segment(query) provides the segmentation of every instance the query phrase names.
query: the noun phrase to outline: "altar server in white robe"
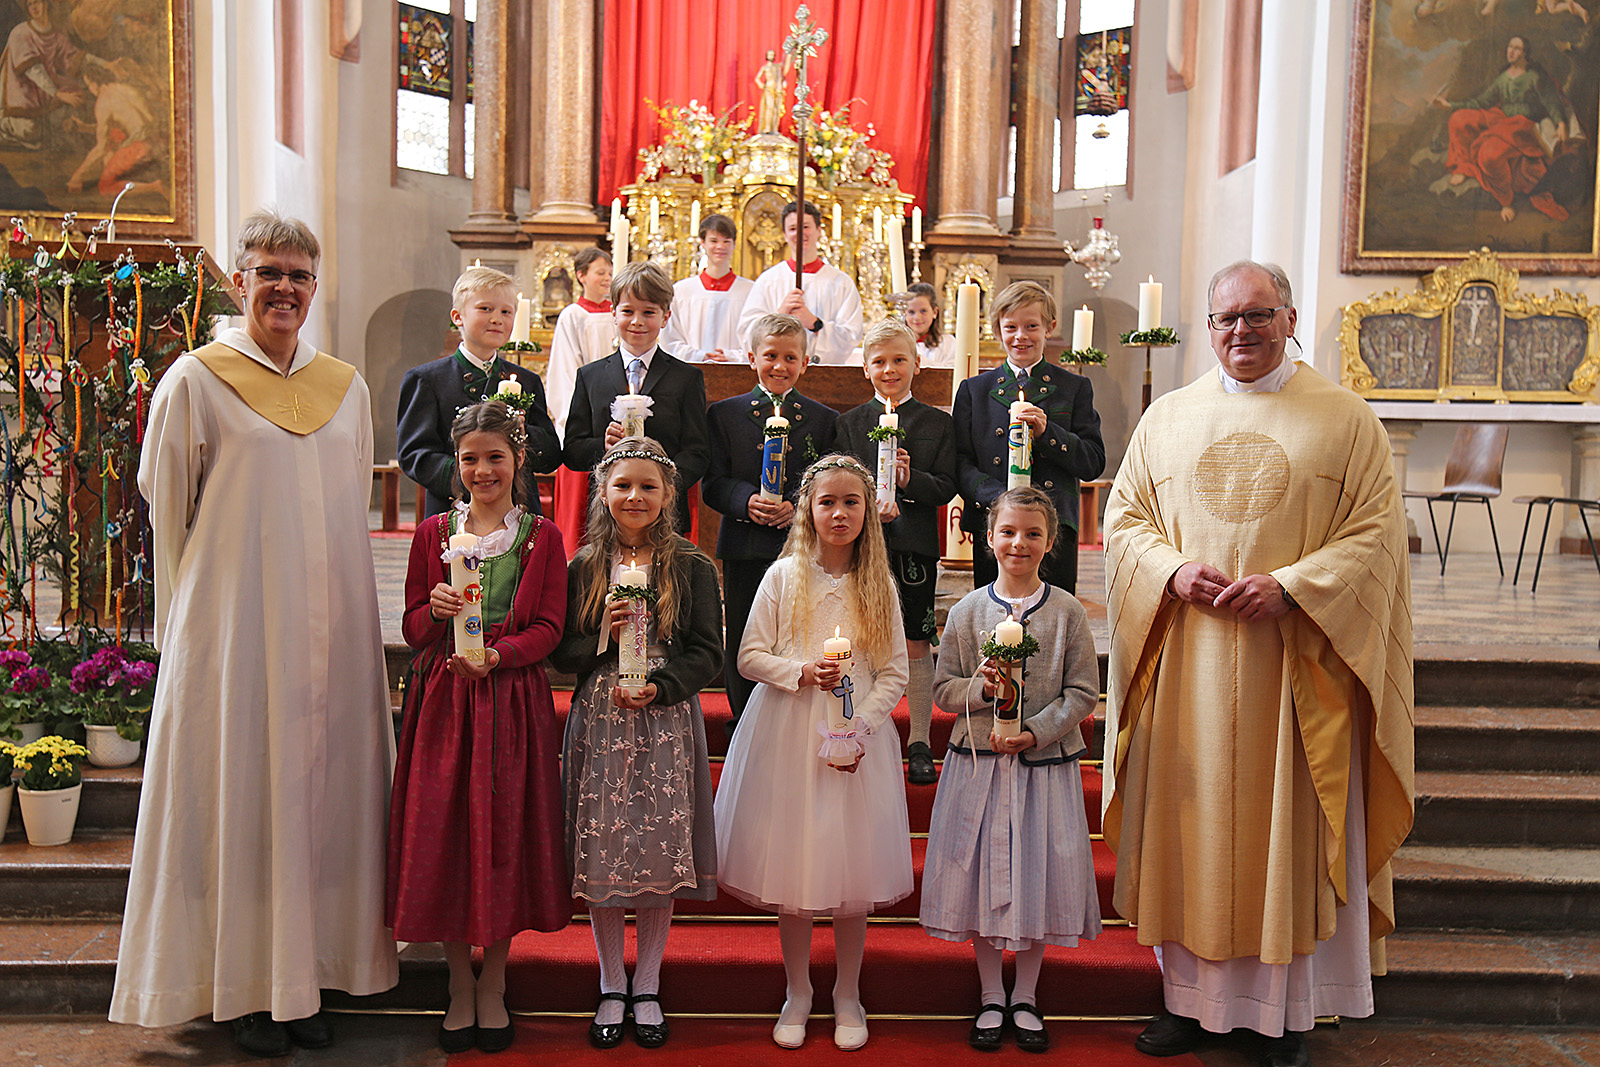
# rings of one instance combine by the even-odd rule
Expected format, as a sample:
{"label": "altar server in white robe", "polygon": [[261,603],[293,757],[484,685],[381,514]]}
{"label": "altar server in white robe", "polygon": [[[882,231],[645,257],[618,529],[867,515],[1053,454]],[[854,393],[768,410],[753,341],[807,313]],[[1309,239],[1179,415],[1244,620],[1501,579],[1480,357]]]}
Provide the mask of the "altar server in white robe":
{"label": "altar server in white robe", "polygon": [[320,989],[375,994],[397,983],[395,945],[384,925],[386,820],[394,747],[367,517],[373,445],[368,387],[352,367],[317,351],[298,336],[316,288],[319,245],[304,223],[263,210],[245,219],[237,239],[234,283],[245,295],[246,325],[175,361],[154,390],[138,479],[152,522],[157,642],[162,651],[110,1018],[114,1021],[162,1027],[206,1015],[230,1021],[241,1049],[261,1057],[330,1044],[333,1036],[320,1010]]}
{"label": "altar server in white robe", "polygon": [[731,265],[737,234],[733,221],[724,215],[712,213],[701,221],[697,232],[705,267],[698,273],[675,283],[670,319],[661,337],[661,346],[678,358],[687,361],[720,361],[743,362],[747,346],[738,329],[742,308],[755,283],[734,273]]}
{"label": "altar server in white robe", "polygon": [[[779,312],[796,318],[809,330],[808,354],[812,363],[839,365],[862,362],[858,349],[864,333],[864,316],[861,298],[852,278],[819,258],[818,245],[821,232],[821,215],[814,203],[805,203],[803,230],[796,203],[786,205],[782,213],[783,232],[790,249],[790,258],[771,267],[757,278],[740,314],[739,335],[742,339],[761,316]],[[795,288],[797,245],[800,249],[804,288]]]}

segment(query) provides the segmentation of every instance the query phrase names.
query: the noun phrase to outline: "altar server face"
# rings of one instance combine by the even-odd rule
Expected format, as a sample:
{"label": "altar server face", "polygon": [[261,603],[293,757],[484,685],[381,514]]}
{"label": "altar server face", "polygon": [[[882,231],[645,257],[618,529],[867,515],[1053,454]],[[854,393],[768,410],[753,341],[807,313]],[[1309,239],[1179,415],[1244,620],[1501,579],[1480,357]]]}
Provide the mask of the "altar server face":
{"label": "altar server face", "polygon": [[623,541],[629,544],[638,544],[661,514],[665,492],[662,467],[647,459],[625,458],[615,462],[608,473],[605,489],[607,506],[616,522]]}
{"label": "altar server face", "polygon": [[823,544],[836,547],[845,547],[853,544],[860,535],[865,522],[867,498],[860,478],[850,472],[841,470],[829,470],[818,475],[812,493],[811,509],[813,522],[819,541]]}
{"label": "altar server face", "polygon": [[751,359],[761,385],[770,392],[780,396],[795,386],[807,366],[803,337],[796,335],[769,335],[759,341]]}
{"label": "altar server face", "polygon": [[794,212],[783,223],[784,236],[793,255],[796,247],[797,219],[804,217],[804,252],[800,259],[802,263],[809,262],[817,257],[817,245],[820,233],[817,223],[810,215],[803,212]]}
{"label": "altar server face", "polygon": [[911,394],[912,380],[919,370],[919,361],[913,347],[902,340],[887,340],[873,345],[864,355],[864,373],[879,394],[897,404],[905,400]]}
{"label": "altar server face", "polygon": [[601,258],[591,263],[586,270],[578,272],[577,279],[584,298],[597,303],[603,302],[607,299],[611,284],[613,272],[612,265],[608,260]]}
{"label": "altar server face", "polygon": [[1043,305],[1030,303],[1021,305],[1002,316],[999,321],[1001,341],[1009,361],[1019,368],[1026,369],[1037,363],[1044,355],[1046,339],[1055,329],[1055,320],[1046,320]]}
{"label": "altar server face", "polygon": [[1052,547],[1054,533],[1043,514],[1032,508],[1003,506],[995,513],[987,535],[988,544],[995,557],[999,569],[1012,577],[1022,579],[1036,577],[1046,555]]}
{"label": "altar server face", "polygon": [[[1233,312],[1241,315],[1228,330],[1209,329],[1212,347],[1224,370],[1235,379],[1242,382],[1256,381],[1277,368],[1283,359],[1288,338],[1293,334],[1296,321],[1295,308],[1279,308],[1284,303],[1270,277],[1255,268],[1241,268],[1219,281],[1213,293],[1210,310],[1212,314]],[[1257,328],[1247,323],[1242,314],[1253,309],[1276,309],[1267,325]]]}
{"label": "altar server face", "polygon": [[[315,275],[317,263],[304,253],[290,249],[268,251],[256,249],[250,252],[246,263],[234,273],[234,284],[243,294],[249,331],[252,335],[293,340],[306,320],[317,285]],[[260,277],[261,271],[253,268],[267,268],[269,273],[276,272],[280,277],[269,283]],[[303,278],[307,275],[313,276],[302,288],[291,279],[296,274]]]}
{"label": "altar server face", "polygon": [[521,457],[512,444],[500,434],[483,431],[474,431],[463,436],[457,447],[457,470],[462,483],[474,502],[490,509],[511,507],[514,479]]}
{"label": "altar server face", "polygon": [[735,240],[713,230],[708,230],[701,242],[701,247],[706,259],[707,267],[714,276],[720,277],[729,268],[734,250]]}

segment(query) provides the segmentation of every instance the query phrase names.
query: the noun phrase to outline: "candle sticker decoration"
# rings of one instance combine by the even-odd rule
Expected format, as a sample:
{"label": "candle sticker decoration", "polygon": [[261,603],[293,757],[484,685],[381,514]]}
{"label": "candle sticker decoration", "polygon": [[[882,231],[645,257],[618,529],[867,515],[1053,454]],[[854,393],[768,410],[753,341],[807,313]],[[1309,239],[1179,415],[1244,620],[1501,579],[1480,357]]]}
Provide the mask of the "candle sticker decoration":
{"label": "candle sticker decoration", "polygon": [[[636,558],[630,558],[629,566],[620,572],[608,595],[610,602],[627,601],[629,612],[619,639],[618,685],[631,697],[636,697],[647,681],[647,653],[650,610],[656,599],[656,594],[649,584],[648,573],[638,565]],[[604,651],[610,627],[602,626],[600,650]]]}
{"label": "candle sticker decoration", "polygon": [[637,438],[645,436],[645,423],[652,410],[653,398],[645,394],[632,392],[630,387],[630,392],[618,395],[613,399],[610,412],[613,420],[621,425],[624,438]]}
{"label": "candle sticker decoration", "polygon": [[855,728],[853,702],[853,681],[850,675],[852,656],[852,646],[849,638],[841,636],[840,629],[837,625],[834,636],[823,641],[823,660],[838,665],[841,678],[829,692],[840,699],[830,712],[830,722],[826,725],[818,724],[818,731],[823,737],[823,743],[818,753],[829,765],[838,768],[848,767],[858,762],[864,748],[860,734]]}
{"label": "candle sticker decoration", "polygon": [[483,589],[479,579],[482,560],[480,538],[463,530],[451,536],[441,558],[450,567],[450,585],[460,592],[464,603],[462,609],[454,618],[455,652],[468,662],[481,663],[485,660],[484,642]]}
{"label": "candle sticker decoration", "polygon": [[878,425],[868,431],[869,439],[877,442],[876,501],[880,510],[894,502],[896,494],[896,479],[899,442],[905,435],[905,431],[901,429],[893,400],[888,400],[885,411],[879,418]]}
{"label": "candle sticker decoration", "polygon": [[785,480],[785,469],[790,423],[781,413],[781,405],[775,402],[773,415],[766,420],[763,433],[760,497],[766,502],[775,503],[782,499]]}
{"label": "candle sticker decoration", "polygon": [[1029,424],[1022,419],[1022,413],[1030,406],[1026,400],[1025,393],[1019,390],[1019,398],[1010,405],[1008,436],[1009,444],[1007,489],[1027,487],[1031,485],[1031,462],[1032,430]]}
{"label": "candle sticker decoration", "polygon": [[1001,669],[1002,676],[994,696],[994,732],[1001,739],[1020,735],[1023,710],[1023,667],[1027,658],[1041,650],[1037,639],[1027,634],[1023,625],[1008,611],[1007,618],[997,626],[992,636],[980,645],[980,652],[991,665]]}

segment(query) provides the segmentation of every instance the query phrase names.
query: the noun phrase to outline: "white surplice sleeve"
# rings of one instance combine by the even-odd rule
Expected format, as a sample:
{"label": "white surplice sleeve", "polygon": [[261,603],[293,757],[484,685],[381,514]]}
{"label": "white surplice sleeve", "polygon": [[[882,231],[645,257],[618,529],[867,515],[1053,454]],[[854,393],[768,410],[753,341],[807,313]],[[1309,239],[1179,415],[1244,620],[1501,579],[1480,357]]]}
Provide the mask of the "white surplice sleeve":
{"label": "white surplice sleeve", "polygon": [[205,417],[207,406],[199,376],[208,373],[194,356],[182,356],[163,376],[153,394],[140,462],[137,484],[147,503],[153,535],[150,561],[155,588],[155,631],[157,647],[161,646],[172,594],[197,506],[207,460]]}

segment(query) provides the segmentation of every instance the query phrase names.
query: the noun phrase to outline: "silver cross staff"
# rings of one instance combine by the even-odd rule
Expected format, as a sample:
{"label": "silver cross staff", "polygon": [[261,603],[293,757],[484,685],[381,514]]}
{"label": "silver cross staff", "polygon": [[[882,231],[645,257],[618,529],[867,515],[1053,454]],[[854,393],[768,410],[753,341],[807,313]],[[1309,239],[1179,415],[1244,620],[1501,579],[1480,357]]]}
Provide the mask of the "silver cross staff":
{"label": "silver cross staff", "polygon": [[830,34],[812,24],[808,7],[802,4],[796,9],[789,36],[784,41],[784,51],[795,60],[796,70],[795,102],[793,116],[799,150],[796,192],[796,237],[795,260],[796,269],[795,288],[802,291],[804,256],[806,137],[808,123],[813,111],[809,98],[809,86],[807,80],[807,59],[815,55],[819,46],[827,42]]}

